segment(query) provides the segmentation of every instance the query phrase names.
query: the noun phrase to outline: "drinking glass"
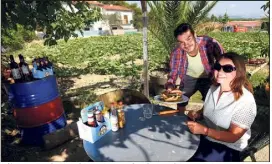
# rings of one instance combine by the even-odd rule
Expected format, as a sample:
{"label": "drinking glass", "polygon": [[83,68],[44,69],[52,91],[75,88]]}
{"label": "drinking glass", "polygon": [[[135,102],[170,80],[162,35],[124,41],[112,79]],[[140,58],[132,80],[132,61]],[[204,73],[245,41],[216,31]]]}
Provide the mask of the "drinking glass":
{"label": "drinking glass", "polygon": [[146,119],[148,119],[152,118],[153,114],[153,105],[149,104],[145,104],[143,107],[143,114]]}

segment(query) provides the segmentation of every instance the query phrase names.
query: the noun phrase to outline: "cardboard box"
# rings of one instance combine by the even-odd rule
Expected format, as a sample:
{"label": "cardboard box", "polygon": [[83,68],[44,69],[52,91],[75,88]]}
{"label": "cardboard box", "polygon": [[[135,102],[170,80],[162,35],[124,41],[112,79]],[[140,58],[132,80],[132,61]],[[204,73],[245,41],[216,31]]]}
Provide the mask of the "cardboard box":
{"label": "cardboard box", "polygon": [[[100,139],[101,138],[111,130],[111,128],[110,119],[104,117],[105,122],[101,123],[99,123],[97,127],[91,127],[86,124],[86,120],[84,118],[84,120],[80,118],[78,122],[77,123],[79,134],[80,138],[82,139],[90,142],[93,143]],[[82,115],[83,113],[82,117],[85,117],[85,114],[87,114],[87,111],[90,110],[94,109],[94,107],[98,106],[98,110],[102,111],[104,106],[103,102],[97,102],[97,103],[90,105],[82,110],[81,113]],[[86,111],[84,112],[82,112],[82,111]]]}
{"label": "cardboard box", "polygon": [[100,139],[101,138],[111,130],[110,121],[106,118],[105,117],[105,122],[102,124],[98,125],[98,127],[91,127],[82,122],[82,120],[79,120],[77,123],[79,134],[80,138],[82,139],[90,142],[93,143]]}

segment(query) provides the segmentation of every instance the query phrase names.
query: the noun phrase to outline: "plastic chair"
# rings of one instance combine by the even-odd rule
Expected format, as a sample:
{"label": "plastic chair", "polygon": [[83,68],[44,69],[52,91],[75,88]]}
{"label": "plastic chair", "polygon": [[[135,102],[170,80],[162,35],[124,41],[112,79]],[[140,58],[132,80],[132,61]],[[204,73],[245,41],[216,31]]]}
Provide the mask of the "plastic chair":
{"label": "plastic chair", "polygon": [[256,163],[256,159],[254,154],[258,151],[263,148],[270,143],[270,137],[269,139],[270,129],[270,116],[269,112],[270,112],[269,106],[261,106],[257,105],[257,115],[251,127],[251,137],[248,143],[249,143],[246,149],[245,149],[241,152],[240,157],[241,161],[245,161],[243,160],[248,156],[250,156],[251,160]]}

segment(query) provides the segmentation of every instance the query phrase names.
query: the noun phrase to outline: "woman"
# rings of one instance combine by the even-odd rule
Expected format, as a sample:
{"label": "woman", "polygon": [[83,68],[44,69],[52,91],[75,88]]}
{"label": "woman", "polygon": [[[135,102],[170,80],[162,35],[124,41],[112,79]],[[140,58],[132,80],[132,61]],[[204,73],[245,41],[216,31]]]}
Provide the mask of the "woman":
{"label": "woman", "polygon": [[187,113],[189,117],[194,120],[202,116],[206,125],[201,124],[193,121],[188,121],[187,124],[191,132],[195,134],[201,134],[201,139],[199,147],[197,151],[189,161],[239,161],[239,153],[247,146],[251,133],[250,128],[256,116],[256,104],[253,95],[253,89],[246,77],[246,70],[243,58],[237,54],[232,52],[222,54],[214,66],[214,73],[213,84],[210,88],[205,99],[203,111],[200,111],[196,113],[192,112]]}

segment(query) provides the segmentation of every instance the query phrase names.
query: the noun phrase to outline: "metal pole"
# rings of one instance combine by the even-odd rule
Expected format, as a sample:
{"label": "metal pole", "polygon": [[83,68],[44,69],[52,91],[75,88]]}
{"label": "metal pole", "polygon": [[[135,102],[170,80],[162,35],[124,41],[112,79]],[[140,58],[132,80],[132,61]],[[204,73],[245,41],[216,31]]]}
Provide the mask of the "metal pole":
{"label": "metal pole", "polygon": [[143,71],[144,85],[144,94],[148,99],[149,97],[149,85],[148,76],[148,48],[147,31],[147,5],[146,1],[141,1],[141,5],[143,14],[143,55],[144,67]]}

